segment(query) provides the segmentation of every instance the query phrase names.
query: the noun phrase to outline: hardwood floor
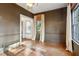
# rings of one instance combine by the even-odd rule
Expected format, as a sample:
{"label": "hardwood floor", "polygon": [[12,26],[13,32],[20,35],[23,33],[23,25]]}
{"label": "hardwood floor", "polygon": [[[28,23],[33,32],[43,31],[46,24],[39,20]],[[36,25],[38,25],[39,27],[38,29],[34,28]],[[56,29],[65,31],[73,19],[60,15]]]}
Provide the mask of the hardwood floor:
{"label": "hardwood floor", "polygon": [[[42,43],[40,42],[38,43],[31,40],[24,40],[22,43],[23,47],[20,48],[21,51],[18,52],[18,49],[19,47],[16,48],[6,52],[6,55],[13,56],[11,55],[16,56],[72,56],[72,53],[71,53],[67,51],[66,51],[64,47],[60,45],[56,45],[48,43]],[[13,51],[13,52],[12,53],[12,51]]]}

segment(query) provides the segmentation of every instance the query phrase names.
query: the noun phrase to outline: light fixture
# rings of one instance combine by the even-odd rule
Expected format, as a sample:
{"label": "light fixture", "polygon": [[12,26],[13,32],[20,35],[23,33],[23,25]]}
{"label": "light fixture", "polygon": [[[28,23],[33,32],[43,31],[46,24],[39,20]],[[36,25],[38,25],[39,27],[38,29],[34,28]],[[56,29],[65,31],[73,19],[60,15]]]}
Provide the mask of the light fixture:
{"label": "light fixture", "polygon": [[27,7],[32,8],[34,5],[34,3],[26,3]]}
{"label": "light fixture", "polygon": [[27,8],[30,10],[32,10],[33,7],[39,5],[36,3],[26,3]]}
{"label": "light fixture", "polygon": [[32,7],[37,5],[37,3],[35,3],[35,0],[25,0],[27,1],[26,5],[28,9],[32,9]]}

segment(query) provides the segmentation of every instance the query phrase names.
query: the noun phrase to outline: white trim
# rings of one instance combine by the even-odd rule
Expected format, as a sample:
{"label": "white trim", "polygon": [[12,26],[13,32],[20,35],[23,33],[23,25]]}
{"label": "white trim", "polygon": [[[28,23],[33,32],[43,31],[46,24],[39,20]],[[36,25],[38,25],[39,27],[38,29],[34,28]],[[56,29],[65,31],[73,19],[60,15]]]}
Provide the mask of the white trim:
{"label": "white trim", "polygon": [[35,40],[36,38],[36,16],[34,16],[33,25],[33,36],[32,40]]}
{"label": "white trim", "polygon": [[42,21],[41,26],[40,37],[40,41],[43,42],[44,42],[45,38],[45,15],[43,14],[41,14],[41,23]]}
{"label": "white trim", "polygon": [[21,32],[22,31],[21,26],[22,22],[21,24],[21,18],[22,14],[20,14],[20,45],[22,41]]}

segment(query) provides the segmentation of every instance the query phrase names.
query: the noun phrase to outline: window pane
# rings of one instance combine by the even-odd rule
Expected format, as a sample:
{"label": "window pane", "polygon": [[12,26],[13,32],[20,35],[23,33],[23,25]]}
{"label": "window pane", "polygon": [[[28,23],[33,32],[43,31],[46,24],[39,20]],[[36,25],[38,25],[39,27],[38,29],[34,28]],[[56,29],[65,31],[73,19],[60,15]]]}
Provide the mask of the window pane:
{"label": "window pane", "polygon": [[31,22],[27,21],[26,24],[26,33],[31,33]]}
{"label": "window pane", "polygon": [[79,23],[77,28],[78,28],[77,34],[78,32],[78,42],[79,40]]}
{"label": "window pane", "polygon": [[74,12],[74,17],[77,17],[78,15],[78,7]]}
{"label": "window pane", "polygon": [[36,31],[40,31],[41,25],[41,21],[36,21]]}
{"label": "window pane", "polygon": [[78,40],[76,39],[78,39],[78,35],[77,31],[78,31],[77,25],[74,25],[74,39]]}
{"label": "window pane", "polygon": [[73,11],[73,30],[72,31],[73,35],[73,39],[77,41],[78,43],[79,41],[79,7],[77,8]]}
{"label": "window pane", "polygon": [[78,17],[79,15],[79,6],[78,8]]}
{"label": "window pane", "polygon": [[79,23],[79,17],[75,17],[74,20],[75,21],[72,23],[77,24]]}

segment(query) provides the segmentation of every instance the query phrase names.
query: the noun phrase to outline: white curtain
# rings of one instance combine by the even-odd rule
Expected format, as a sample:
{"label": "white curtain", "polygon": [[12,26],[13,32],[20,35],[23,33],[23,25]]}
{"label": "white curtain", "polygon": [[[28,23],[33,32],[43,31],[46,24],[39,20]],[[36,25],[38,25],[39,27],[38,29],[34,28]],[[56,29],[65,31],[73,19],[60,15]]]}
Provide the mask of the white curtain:
{"label": "white curtain", "polygon": [[66,29],[66,50],[68,50],[72,52],[72,32],[71,27],[72,29],[71,24],[71,11],[70,4],[68,4],[67,7],[67,16]]}

